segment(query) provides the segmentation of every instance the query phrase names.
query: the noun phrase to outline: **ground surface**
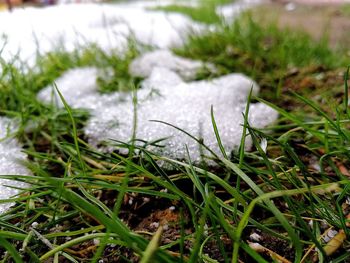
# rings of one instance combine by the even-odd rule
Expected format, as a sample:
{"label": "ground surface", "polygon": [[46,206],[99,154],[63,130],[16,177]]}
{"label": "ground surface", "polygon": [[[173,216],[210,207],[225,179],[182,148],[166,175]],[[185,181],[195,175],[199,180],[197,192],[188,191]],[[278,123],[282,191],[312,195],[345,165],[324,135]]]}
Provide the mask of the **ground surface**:
{"label": "ground surface", "polygon": [[[290,28],[296,30],[305,31],[313,37],[316,41],[320,41],[325,37],[329,39],[329,42],[332,47],[337,47],[348,48],[350,44],[350,4],[346,5],[343,1],[339,1],[338,4],[330,4],[326,0],[321,6],[319,1],[294,1],[285,3],[282,1],[274,1],[274,3],[265,4],[260,8],[254,14],[258,19],[266,23],[277,22],[280,28]],[[296,2],[296,4],[289,4]]]}

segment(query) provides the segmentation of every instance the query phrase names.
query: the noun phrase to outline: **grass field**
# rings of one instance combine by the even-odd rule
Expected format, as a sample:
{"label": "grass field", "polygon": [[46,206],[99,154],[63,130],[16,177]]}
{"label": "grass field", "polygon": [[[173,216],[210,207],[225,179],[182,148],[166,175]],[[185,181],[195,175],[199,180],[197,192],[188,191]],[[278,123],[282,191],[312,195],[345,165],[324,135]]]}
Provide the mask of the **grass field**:
{"label": "grass field", "polygon": [[[114,68],[113,80],[100,80],[101,91],[130,90],[140,82],[127,73],[129,62],[138,55],[137,44],[132,44],[125,58],[107,54],[94,46],[72,53],[57,51],[38,58],[36,70],[21,70],[15,58],[12,65],[1,60],[2,72],[0,79],[0,114],[19,119],[21,125],[17,136],[29,157],[28,165],[34,176],[14,176],[32,186],[14,199],[16,206],[0,216],[0,262],[252,262],[349,262],[348,243],[350,210],[349,199],[349,149],[350,145],[347,68],[349,59],[345,51],[331,50],[326,41],[315,43],[304,33],[277,29],[275,25],[263,26],[246,14],[233,24],[221,24],[216,20],[204,21],[221,26],[218,31],[192,37],[184,47],[174,51],[180,55],[210,62],[218,67],[217,76],[233,72],[242,72],[255,79],[262,87],[261,96],[250,100],[265,102],[281,114],[277,124],[263,131],[252,128],[246,120],[243,133],[251,136],[255,145],[252,152],[244,152],[245,137],[242,141],[241,149],[230,156],[211,156],[218,166],[212,167],[169,159],[135,147],[134,143],[125,144],[130,153],[126,156],[116,152],[105,154],[88,145],[82,131],[89,112],[72,109],[68,105],[59,110],[36,101],[36,93],[70,68],[89,65]],[[168,162],[174,168],[166,170],[158,166],[158,161]],[[204,73],[198,79],[215,76]],[[220,145],[220,131],[215,132]],[[215,117],[211,120],[215,131]],[[198,145],[205,147],[199,139]]]}

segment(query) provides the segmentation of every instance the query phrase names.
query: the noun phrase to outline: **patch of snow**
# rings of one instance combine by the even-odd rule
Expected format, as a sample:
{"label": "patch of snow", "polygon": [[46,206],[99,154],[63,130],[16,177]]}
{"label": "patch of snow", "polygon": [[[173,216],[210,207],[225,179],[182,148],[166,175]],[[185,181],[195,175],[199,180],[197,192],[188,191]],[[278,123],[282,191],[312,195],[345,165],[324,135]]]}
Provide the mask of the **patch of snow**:
{"label": "patch of snow", "polygon": [[[22,148],[15,138],[11,137],[11,133],[15,132],[16,128],[14,121],[4,117],[0,117],[0,175],[29,175],[30,171],[26,167],[21,164],[21,161],[25,161],[27,156],[22,152]],[[20,193],[22,189],[26,188],[27,184],[18,181],[6,179],[0,179],[0,200],[5,200]],[[15,203],[0,203],[0,214],[4,212]]]}
{"label": "patch of snow", "polygon": [[[195,162],[199,162],[201,158],[200,150],[197,142],[178,130],[168,125],[150,120],[155,120],[169,123],[188,132],[198,138],[202,138],[205,144],[216,153],[220,155],[220,150],[213,130],[210,111],[211,105],[213,105],[215,117],[223,145],[228,153],[239,146],[241,140],[243,119],[242,114],[245,110],[246,102],[249,92],[253,87],[253,93],[257,94],[259,87],[253,80],[241,74],[231,74],[210,80],[196,81],[186,83],[181,77],[171,70],[164,68],[154,67],[148,78],[143,82],[142,87],[137,93],[137,123],[136,138],[144,141],[151,142],[161,139],[167,138],[159,144],[165,147],[150,147],[150,149],[170,158],[180,159],[187,159],[186,147],[187,145],[191,158]],[[90,110],[92,116],[84,130],[92,145],[97,146],[102,142],[112,139],[125,142],[130,142],[133,132],[134,106],[132,93],[115,93],[107,95],[100,95],[97,90],[96,79],[98,75],[96,69],[84,68],[69,71],[55,82],[72,107],[82,107]],[[276,120],[277,112],[262,103],[250,104],[249,122],[253,127],[262,128]],[[46,102],[52,101],[53,87],[48,87],[39,94],[39,98]],[[247,138],[246,146],[251,148],[251,140]]]}
{"label": "patch of snow", "polygon": [[181,45],[188,34],[193,31],[200,31],[204,27],[182,14],[153,11],[137,2],[133,3],[119,4],[80,4],[60,5],[41,8],[28,7],[21,9],[15,9],[12,13],[6,12],[0,12],[0,31],[2,35],[7,36],[0,39],[0,47],[5,46],[1,57],[9,61],[16,55],[31,65],[35,64],[37,52],[44,53],[54,50],[60,47],[68,51],[72,51],[88,44],[94,43],[108,52],[112,49],[122,53],[127,47],[128,39],[133,38],[141,44],[150,45],[159,48],[165,48]]}
{"label": "patch of snow", "polygon": [[179,75],[185,80],[191,80],[195,78],[200,70],[204,68],[212,69],[210,70],[214,71],[215,70],[213,65],[200,61],[196,61],[181,57],[173,55],[169,50],[158,50],[146,53],[141,56],[133,61],[130,66],[130,74],[137,77],[147,77],[151,75],[151,73],[155,67],[164,68],[168,69],[175,72]]}
{"label": "patch of snow", "polygon": [[[110,74],[108,73],[93,67],[82,68],[72,69],[68,71],[62,76],[55,81],[55,84],[59,89],[68,104],[76,108],[94,109],[103,107],[106,102],[110,103],[117,101],[120,95],[116,93],[112,95],[109,94],[101,95],[98,92],[97,78],[101,77],[105,77]],[[52,85],[51,86],[40,91],[37,96],[39,100],[55,105],[59,107],[63,107],[63,103]]]}

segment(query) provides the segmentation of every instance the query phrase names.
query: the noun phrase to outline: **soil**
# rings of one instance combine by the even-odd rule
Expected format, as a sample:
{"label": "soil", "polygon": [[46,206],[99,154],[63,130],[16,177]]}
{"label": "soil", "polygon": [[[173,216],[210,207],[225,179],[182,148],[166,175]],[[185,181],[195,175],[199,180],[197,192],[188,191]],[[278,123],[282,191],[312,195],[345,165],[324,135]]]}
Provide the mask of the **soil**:
{"label": "soil", "polygon": [[320,40],[325,36],[329,36],[329,42],[332,47],[340,47],[349,50],[350,38],[350,4],[344,5],[345,1],[332,1],[328,0],[318,1],[305,0],[293,1],[276,0],[265,4],[257,9],[254,14],[264,22],[268,23],[273,22],[277,22],[280,28],[290,28],[294,30],[298,30],[305,31],[309,34],[316,40]]}

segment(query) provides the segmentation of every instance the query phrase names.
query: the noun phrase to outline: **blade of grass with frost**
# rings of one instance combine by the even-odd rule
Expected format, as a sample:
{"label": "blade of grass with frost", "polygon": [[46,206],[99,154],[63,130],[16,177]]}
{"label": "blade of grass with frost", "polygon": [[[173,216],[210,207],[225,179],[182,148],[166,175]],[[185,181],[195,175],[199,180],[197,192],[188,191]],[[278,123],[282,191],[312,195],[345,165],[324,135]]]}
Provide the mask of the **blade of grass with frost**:
{"label": "blade of grass with frost", "polygon": [[1,237],[0,238],[0,246],[4,247],[7,252],[11,255],[15,263],[23,263],[21,256],[15,248],[16,247],[13,247],[11,243],[6,240],[5,238]]}
{"label": "blade of grass with frost", "polygon": [[81,156],[80,149],[78,141],[78,135],[75,121],[70,108],[63,96],[56,85],[55,83],[54,86],[54,87],[58,94],[70,118],[72,124],[73,132],[73,137],[76,150],[80,166],[81,166],[83,175],[86,175],[86,170],[85,164]]}
{"label": "blade of grass with frost", "polygon": [[216,138],[218,144],[221,152],[224,158],[227,159],[228,159],[226,152],[221,140],[217,126],[214,115],[213,105],[211,105],[211,118],[212,124]]}
{"label": "blade of grass with frost", "polygon": [[[248,119],[250,106],[251,99],[253,88],[253,86],[250,90],[247,100],[245,111],[244,115],[243,113],[243,118],[244,120],[242,134],[239,150],[239,166],[241,167],[243,163],[245,152],[245,143],[247,132]],[[238,180],[236,185],[239,187],[240,185],[240,179],[238,179],[239,177],[236,179]]]}

